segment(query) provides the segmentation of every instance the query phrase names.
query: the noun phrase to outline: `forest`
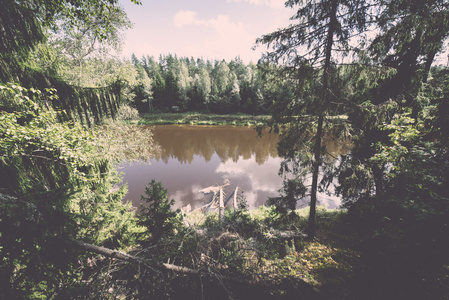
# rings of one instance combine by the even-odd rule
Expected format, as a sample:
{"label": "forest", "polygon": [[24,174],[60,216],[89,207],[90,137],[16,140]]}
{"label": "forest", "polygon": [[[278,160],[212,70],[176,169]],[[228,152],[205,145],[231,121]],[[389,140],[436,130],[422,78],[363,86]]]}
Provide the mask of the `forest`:
{"label": "forest", "polygon": [[[435,58],[446,54],[449,34],[449,2],[445,0],[287,0],[284,4],[292,9],[291,25],[263,35],[255,43],[268,49],[258,62],[246,64],[238,57],[231,61],[181,57],[171,54],[120,59],[121,31],[133,25],[117,0],[0,0],[0,299],[250,299],[449,299],[449,67]],[[139,209],[123,201],[127,189],[116,167],[125,161],[146,161],[159,154],[150,129],[138,130],[132,120],[169,112],[181,113],[270,115],[254,129],[262,134],[267,129],[279,134],[278,151],[283,159],[279,173],[287,176],[278,197],[267,199],[267,205],[251,212],[241,197],[238,209],[200,217],[175,210],[162,183],[150,179]],[[344,201],[340,210],[327,210],[317,205],[317,192],[326,192],[339,196]],[[330,137],[351,143],[350,153],[334,158],[322,142]],[[295,209],[301,198],[310,199],[308,209]],[[136,5],[145,5],[145,1],[129,0]]]}

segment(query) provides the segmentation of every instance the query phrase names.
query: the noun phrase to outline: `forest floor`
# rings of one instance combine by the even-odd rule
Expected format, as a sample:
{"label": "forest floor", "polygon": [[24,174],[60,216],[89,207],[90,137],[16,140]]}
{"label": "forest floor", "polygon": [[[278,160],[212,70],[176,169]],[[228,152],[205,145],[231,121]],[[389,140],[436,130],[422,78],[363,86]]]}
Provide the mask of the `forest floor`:
{"label": "forest floor", "polygon": [[283,239],[272,239],[273,227],[277,230],[297,231],[302,233],[307,223],[308,208],[297,210],[286,219],[273,222],[273,210],[267,206],[248,212],[247,217],[241,215],[236,217],[231,213],[227,215],[223,223],[219,226],[218,217],[213,215],[208,216],[198,212],[187,214],[187,222],[206,231],[204,238],[210,245],[217,244],[221,246],[221,256],[232,257],[227,268],[232,268],[232,262],[242,253],[240,249],[246,249],[242,258],[247,263],[239,264],[240,273],[258,277],[259,285],[230,285],[237,299],[305,299],[310,300],[339,299],[343,300],[354,299],[449,299],[449,266],[443,266],[438,274],[434,273],[422,274],[416,283],[416,276],[409,276],[402,271],[396,272],[383,262],[370,261],[353,230],[348,227],[346,210],[330,210],[320,207],[317,212],[317,232],[313,241],[301,238]]}
{"label": "forest floor", "polygon": [[[307,221],[308,208],[299,210],[289,215],[294,218],[273,223],[273,209],[268,207],[262,207],[239,216],[230,212],[220,225],[217,213],[209,213],[205,215],[197,211],[185,215],[186,221],[194,227],[201,230],[204,240],[210,245],[216,244],[220,245],[221,251],[218,257],[228,257],[227,268],[231,268],[234,261],[240,261],[237,256],[242,255],[241,260],[246,262],[238,265],[239,272],[257,278],[258,285],[231,286],[238,300],[248,297],[259,299],[349,299],[350,283],[355,273],[354,266],[359,266],[360,254],[352,245],[349,238],[340,234],[340,219],[346,212],[342,210],[327,210],[319,207],[317,218],[319,229],[315,238],[310,241],[300,237],[288,238],[282,238],[278,236],[279,232],[290,233],[294,232],[300,233]],[[203,249],[210,247],[202,245]]]}
{"label": "forest floor", "polygon": [[155,112],[149,113],[141,114],[140,119],[135,123],[145,125],[156,125],[179,124],[202,125],[223,125],[246,126],[253,126],[262,125],[270,119],[270,116],[266,115],[257,115],[257,116],[239,113],[233,114],[216,114],[206,113],[190,112],[170,113]]}

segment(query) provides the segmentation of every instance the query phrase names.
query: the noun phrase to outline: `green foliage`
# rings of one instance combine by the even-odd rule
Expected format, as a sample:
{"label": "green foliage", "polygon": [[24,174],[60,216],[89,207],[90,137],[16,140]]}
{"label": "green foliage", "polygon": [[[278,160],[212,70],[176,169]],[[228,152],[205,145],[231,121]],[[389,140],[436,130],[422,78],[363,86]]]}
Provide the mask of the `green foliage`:
{"label": "green foliage", "polygon": [[378,22],[379,32],[368,48],[372,58],[383,65],[394,68],[398,73],[384,86],[384,93],[387,98],[405,98],[408,107],[413,107],[412,117],[416,119],[416,113],[420,108],[420,104],[416,100],[416,95],[420,89],[422,83],[427,81],[428,73],[437,53],[442,51],[444,47],[444,42],[448,37],[448,25],[446,21],[449,13],[445,1],[434,0],[417,2],[410,0],[403,1],[379,2]]}
{"label": "green foliage", "polygon": [[[120,30],[130,26],[129,20],[116,1],[64,1],[56,3],[36,0],[27,2],[26,5],[16,1],[9,1],[5,8],[15,11],[0,20],[5,34],[2,38],[2,46],[12,44],[9,50],[2,50],[1,53],[6,55],[4,59],[0,57],[1,61],[5,60],[0,77],[1,82],[14,81],[27,88],[34,88],[44,90],[51,87],[57,90],[59,98],[47,99],[45,105],[49,105],[59,112],[59,119],[64,121],[76,120],[90,127],[100,124],[104,118],[114,117],[120,105],[134,97],[137,87],[143,84],[150,85],[148,78],[140,78],[132,63],[112,58],[108,56],[113,49],[118,50],[120,43]],[[29,38],[29,44],[21,45],[20,36],[30,34],[30,29],[36,38]],[[24,20],[16,20],[21,14]],[[42,32],[37,35],[33,28]],[[15,22],[27,23],[18,26]],[[52,30],[43,30],[49,26]]]}
{"label": "green foliage", "polygon": [[145,227],[146,231],[140,234],[138,240],[142,247],[147,247],[151,245],[156,245],[160,243],[162,239],[166,239],[173,236],[176,225],[179,221],[177,217],[179,211],[173,211],[171,207],[174,203],[174,200],[168,200],[167,195],[167,190],[163,188],[161,183],[157,182],[153,179],[145,188],[146,196],[142,196],[141,199],[146,204],[141,204],[140,211],[138,215],[139,221],[139,225]]}
{"label": "green foliage", "polygon": [[0,81],[6,81],[15,75],[20,67],[20,63],[25,59],[29,51],[39,42],[44,39],[43,31],[39,22],[32,8],[22,5],[16,1],[2,1],[2,8],[0,14],[0,27],[4,29],[0,32]]}
{"label": "green foliage", "polygon": [[[133,58],[132,62],[110,59],[104,54],[119,44],[119,29],[130,25],[116,0],[66,1],[33,0],[29,1],[3,1],[0,16],[0,82],[17,81],[22,84],[0,84],[0,266],[1,298],[160,298],[203,295],[214,295],[216,286],[200,279],[159,271],[162,261],[216,274],[254,278],[255,274],[271,282],[286,280],[316,284],[338,284],[351,273],[356,254],[327,244],[286,238],[281,231],[297,233],[308,225],[313,237],[315,217],[319,228],[318,239],[338,238],[347,243],[354,234],[362,255],[363,269],[379,291],[395,286],[387,295],[393,298],[436,298],[432,282],[436,282],[443,266],[448,266],[449,200],[446,189],[449,183],[448,124],[448,70],[444,67],[434,68],[428,77],[431,64],[448,36],[447,5],[445,1],[389,1],[371,2],[351,0],[286,1],[289,7],[298,6],[293,25],[262,37],[259,42],[269,44],[273,51],[264,57],[265,64],[244,64],[239,58],[229,62],[161,56],[157,63],[152,57]],[[155,148],[143,146],[151,142],[151,133],[108,121],[101,129],[93,127],[108,118],[136,119],[136,111],[130,108],[119,109],[124,102],[143,112],[151,110],[195,110],[219,112],[273,113],[272,128],[281,133],[279,152],[287,158],[281,169],[295,175],[284,183],[284,196],[271,200],[276,206],[249,213],[244,207],[234,212],[227,211],[223,220],[211,214],[203,224],[185,228],[161,184],[151,181],[142,199],[146,202],[135,217],[130,204],[121,203],[127,187],[121,185],[113,163],[127,157],[131,159],[148,158]],[[305,195],[304,177],[313,170],[312,195],[318,191],[318,175],[322,174],[321,187],[326,189],[337,176],[341,185],[336,189],[349,207],[349,213],[325,211],[312,205],[309,211],[294,211],[297,199]],[[116,263],[80,252],[73,247],[72,240],[82,240],[116,249],[128,249],[143,260],[141,264]],[[320,141],[331,133],[345,139],[348,131],[347,122],[352,125],[353,151],[333,163]],[[355,50],[352,36],[365,32],[369,24],[380,30],[370,45],[362,38]],[[218,122],[175,114],[176,122]],[[353,66],[339,66],[343,53],[360,55],[352,60]],[[60,26],[59,35],[49,35],[46,27],[54,31]],[[345,229],[349,237],[341,238]]]}
{"label": "green foliage", "polygon": [[[56,113],[50,109],[42,110],[39,105],[25,94],[29,91],[19,86],[11,85],[11,87],[2,86],[1,95],[4,110],[1,115],[2,140],[1,145],[2,158],[4,167],[14,169],[15,176],[5,173],[4,183],[3,187],[20,194],[34,190],[50,190],[59,188],[65,184],[69,174],[82,175],[81,171],[77,169],[77,162],[84,161],[89,162],[89,145],[85,145],[84,141],[92,140],[93,136],[82,127],[68,124],[54,124]],[[88,151],[75,151],[79,148]],[[10,164],[9,160],[18,162]],[[29,172],[22,171],[31,168]],[[42,93],[35,92],[38,96]]]}
{"label": "green foliage", "polygon": [[[354,158],[359,159],[360,167],[365,167],[376,179],[374,183],[376,189],[366,190],[363,195],[354,194],[354,198],[358,200],[349,209],[348,220],[361,241],[360,245],[363,250],[363,257],[373,276],[382,276],[397,288],[408,286],[404,297],[412,296],[427,297],[429,286],[439,280],[438,275],[441,271],[441,266],[448,264],[445,253],[449,250],[446,246],[449,210],[449,201],[445,187],[448,183],[448,163],[447,140],[438,127],[426,126],[434,123],[435,114],[429,113],[445,102],[432,100],[441,95],[425,86],[417,96],[423,105],[422,109],[416,114],[417,118],[410,118],[416,112],[411,104],[408,108],[390,110],[388,117],[383,119],[381,115],[375,117],[382,122],[373,122],[373,127],[367,126],[367,134],[372,135],[363,140],[359,140],[359,151],[353,151]],[[441,297],[441,286],[432,292],[433,297]],[[347,188],[351,184],[350,180],[344,184]],[[407,105],[404,100],[400,105]],[[362,147],[369,150],[361,151]],[[368,140],[372,145],[366,145]]]}
{"label": "green foliage", "polygon": [[387,101],[375,106],[370,102],[365,102],[355,108],[353,112],[349,114],[349,118],[353,123],[354,132],[358,132],[352,138],[353,145],[350,155],[344,156],[341,160],[337,170],[339,185],[336,189],[337,194],[342,196],[345,205],[350,205],[361,197],[373,195],[374,193],[382,194],[383,190],[383,184],[382,171],[384,167],[384,163],[377,163],[370,158],[376,153],[376,147],[377,143],[388,143],[388,132],[384,130],[380,130],[380,126],[391,121],[394,117],[398,109],[398,105],[393,101]]}
{"label": "green foliage", "polygon": [[[288,82],[294,85],[288,99],[281,102],[280,108],[274,110],[274,114],[272,126],[277,130],[281,128],[279,148],[282,155],[286,156],[287,161],[284,165],[297,163],[295,169],[304,169],[309,167],[312,174],[312,182],[310,188],[310,199],[309,234],[312,239],[315,233],[315,215],[319,177],[325,152],[322,145],[322,140],[329,128],[335,129],[339,127],[344,128],[343,133],[347,131],[343,123],[344,118],[334,118],[336,114],[345,110],[340,107],[349,103],[342,103],[340,99],[347,97],[347,90],[343,88],[344,84],[340,73],[343,68],[337,68],[337,62],[340,54],[348,56],[356,52],[362,41],[349,42],[349,36],[363,34],[371,17],[372,6],[361,1],[350,1],[326,0],[305,2],[296,0],[286,1],[286,6],[297,9],[291,19],[297,21],[289,26],[265,35],[258,39],[256,43],[269,45],[269,52],[263,55],[262,60],[268,63],[284,64],[283,70]],[[290,202],[286,206],[294,207],[295,197],[280,197],[277,202],[284,201]],[[294,172],[295,179],[304,180],[305,171]],[[308,159],[309,165],[296,156],[307,156],[308,152],[314,156]],[[296,194],[305,194],[304,184],[300,185]],[[300,149],[298,144],[308,139],[305,146]],[[332,126],[334,120],[340,121],[340,126]],[[290,186],[288,190],[293,191],[291,183],[287,182]],[[325,176],[321,181],[330,178]],[[323,185],[328,186],[330,181]],[[339,134],[344,138],[344,134]]]}
{"label": "green foliage", "polygon": [[[21,74],[20,83],[15,86],[20,86],[29,90],[31,94],[26,96],[30,97],[34,90],[46,91],[44,97],[34,99],[36,105],[53,108],[58,114],[58,121],[76,121],[81,123],[90,127],[101,124],[102,121],[107,118],[114,118],[117,111],[125,100],[121,93],[127,89],[123,82],[118,81],[106,87],[98,88],[85,88],[70,86],[60,80],[53,77],[47,77],[41,73],[31,70],[26,70],[29,72]],[[12,102],[12,100],[7,101]]]}
{"label": "green foliage", "polygon": [[[64,68],[69,66],[55,47],[36,46],[48,37],[43,33],[48,25],[53,31],[60,25],[65,28],[66,51],[79,60],[96,47],[92,44],[99,40],[103,45],[116,46],[117,29],[127,25],[123,11],[117,7],[117,1],[38,1],[7,1],[1,5],[0,19],[0,82],[15,81],[22,84],[0,84],[0,250],[2,261],[0,266],[1,298],[15,299],[22,298],[55,298],[66,299],[82,297],[88,288],[87,281],[90,276],[97,276],[91,262],[95,260],[94,256],[78,251],[73,241],[81,240],[113,248],[128,248],[135,243],[135,235],[143,229],[137,225],[135,215],[130,205],[122,202],[127,186],[121,186],[114,162],[124,156],[124,146],[117,144],[123,140],[110,140],[114,126],[108,125],[102,130],[93,126],[108,117],[113,117],[124,99],[119,95],[124,89],[119,85],[98,89],[86,89],[70,86],[58,78]],[[135,142],[139,137],[128,128],[119,132],[132,141],[132,151],[126,150],[131,156],[140,149]],[[99,69],[114,69],[110,60],[106,63],[93,59],[90,65],[96,74]],[[111,83],[116,80],[116,74],[108,75],[91,84]],[[81,63],[78,73],[86,70]],[[34,59],[28,59],[33,49]],[[79,121],[91,127],[89,131]],[[151,142],[151,134],[144,140]],[[82,37],[90,39],[88,44]],[[80,30],[84,31],[85,35],[80,35]]]}
{"label": "green foliage", "polygon": [[[161,271],[161,263],[173,261],[180,265],[187,266],[191,265],[195,260],[190,258],[195,255],[195,249],[197,245],[197,238],[181,224],[179,213],[171,208],[175,201],[167,199],[167,191],[160,182],[153,180],[146,186],[146,195],[141,196],[142,203],[137,213],[137,223],[140,231],[134,231],[135,243],[131,244],[133,254],[142,259],[146,264],[139,265],[118,263],[111,268],[115,270],[105,281],[93,277],[94,284],[98,285],[97,289],[103,289],[113,287],[105,292],[105,297],[116,295],[116,289],[120,289],[120,294],[130,298],[162,298],[179,293],[190,293],[194,288],[189,286],[190,278],[178,278],[171,273]],[[110,272],[103,269],[101,272]],[[108,270],[112,267],[109,265]]]}
{"label": "green foliage", "polygon": [[122,105],[117,113],[117,120],[125,121],[126,122],[130,122],[135,121],[139,119],[139,115],[138,110],[127,105],[124,105],[123,107]]}
{"label": "green foliage", "polygon": [[175,106],[181,111],[208,111],[219,114],[241,112],[253,114],[260,114],[268,112],[270,105],[269,99],[274,94],[279,97],[286,85],[274,88],[263,80],[259,65],[250,64],[246,65],[238,58],[229,62],[223,61],[205,61],[201,59],[196,60],[185,58],[179,58],[175,55],[160,56],[159,63],[152,57],[143,57],[139,60],[134,56],[132,60],[138,70],[143,68],[151,81],[151,85],[145,84],[141,87],[150,90],[153,97],[152,102],[152,107],[140,103],[136,97],[135,104],[142,113],[154,109],[158,109],[166,112],[173,111]]}
{"label": "green foliage", "polygon": [[1,292],[2,297],[30,296],[34,293],[47,297],[64,297],[65,293],[70,291],[75,292],[83,275],[84,254],[80,254],[71,244],[73,239],[82,239],[114,248],[129,246],[133,238],[133,233],[139,230],[129,204],[125,205],[121,202],[127,187],[117,187],[119,181],[113,165],[101,151],[105,142],[95,133],[76,123],[58,123],[56,114],[51,108],[37,104],[56,96],[51,90],[44,93],[14,85],[0,85],[1,108],[0,117],[0,180],[1,208],[0,221],[1,225],[0,246],[1,255],[5,258],[1,265],[2,282],[8,283]]}
{"label": "green foliage", "polygon": [[[428,130],[433,139],[439,140],[442,144],[447,146],[447,142],[449,139],[449,134],[446,129],[449,125],[449,103],[448,99],[449,93],[449,68],[437,67],[432,70],[428,84],[427,94],[431,94],[428,96],[424,95],[424,100],[427,100],[428,105],[424,105],[421,112],[424,125]],[[429,104],[428,100],[431,100]],[[420,101],[425,103],[425,101]]]}
{"label": "green foliage", "polygon": [[307,189],[304,185],[302,179],[295,178],[297,179],[288,179],[284,180],[284,184],[283,191],[286,194],[279,197],[273,198],[269,198],[267,202],[268,205],[274,205],[280,211],[286,212],[289,210],[294,210],[296,207],[297,200],[304,197]]}
{"label": "green foliage", "polygon": [[22,71],[21,65],[27,57],[29,53],[37,44],[45,39],[43,28],[48,27],[56,30],[61,23],[57,20],[65,19],[65,27],[73,29],[82,26],[92,29],[92,34],[97,40],[104,41],[111,37],[116,31],[115,15],[112,12],[122,11],[118,8],[118,1],[114,0],[93,0],[89,1],[77,0],[66,0],[57,2],[48,0],[34,0],[24,3],[21,1],[7,1],[2,4],[2,10],[0,16],[0,25],[3,29],[0,36],[0,80],[4,82],[15,79]]}

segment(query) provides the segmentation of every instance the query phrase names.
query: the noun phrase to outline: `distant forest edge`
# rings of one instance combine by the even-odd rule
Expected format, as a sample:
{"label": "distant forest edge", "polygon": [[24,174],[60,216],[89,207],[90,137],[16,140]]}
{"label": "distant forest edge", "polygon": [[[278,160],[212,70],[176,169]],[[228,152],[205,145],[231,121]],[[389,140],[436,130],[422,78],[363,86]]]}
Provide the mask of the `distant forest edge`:
{"label": "distant forest edge", "polygon": [[[289,81],[280,77],[281,68],[276,65],[245,63],[238,57],[228,62],[224,60],[209,60],[180,57],[170,54],[160,56],[158,60],[151,56],[144,56],[139,59],[133,54],[132,60],[109,57],[84,59],[81,64],[76,64],[72,61],[62,61],[51,56],[56,54],[48,54],[48,60],[44,60],[44,52],[55,50],[38,48],[21,67],[22,71],[19,79],[2,71],[2,80],[21,82],[22,86],[40,89],[55,88],[58,95],[58,101],[52,102],[54,108],[63,112],[63,120],[76,119],[89,126],[100,123],[104,117],[115,117],[121,106],[130,106],[145,114],[146,118],[156,113],[198,112],[220,114],[231,114],[240,113],[254,115],[270,115],[275,102],[293,94],[293,87]],[[230,124],[234,121],[225,120],[224,124]],[[72,66],[69,68],[60,68],[60,65]],[[48,68],[48,64],[54,66],[54,70]],[[259,120],[250,120],[251,124],[255,123]],[[172,119],[167,122],[173,123]]]}
{"label": "distant forest edge", "polygon": [[[256,115],[268,115],[276,101],[292,95],[294,89],[290,82],[280,75],[281,68],[273,64],[245,63],[238,57],[228,62],[224,60],[206,60],[202,58],[188,58],[170,54],[160,55],[158,59],[148,55],[138,58],[134,55],[129,59],[118,59],[112,56],[96,57],[88,57],[78,60],[74,60],[67,56],[61,55],[60,50],[50,45],[39,45],[21,66],[24,71],[20,78],[14,78],[2,71],[1,77],[6,81],[19,81],[24,87],[45,88],[55,87],[64,103],[74,102],[73,107],[67,105],[58,107],[65,110],[85,123],[99,123],[98,112],[94,111],[88,116],[85,111],[89,107],[100,107],[99,112],[103,113],[103,107],[108,106],[107,117],[114,117],[119,106],[130,105],[141,113],[156,112],[184,112],[188,111],[220,114],[241,113]],[[86,105],[78,97],[81,92],[75,92],[81,88],[90,88],[95,93],[102,93],[106,90],[113,92],[108,94],[107,100],[112,99],[112,104],[105,102],[101,96],[95,97],[101,100],[98,104],[92,103]],[[65,101],[69,97],[74,101]],[[23,74],[33,74],[28,76]]]}
{"label": "distant forest edge", "polygon": [[271,105],[281,92],[282,86],[275,88],[272,84],[268,84],[266,78],[267,74],[264,66],[251,63],[245,64],[241,59],[237,58],[229,62],[216,60],[208,60],[183,57],[179,58],[175,55],[169,55],[160,56],[158,60],[150,56],[144,56],[140,59],[133,55],[132,61],[138,72],[143,77],[148,77],[149,86],[142,85],[134,89],[135,97],[134,105],[141,112],[146,112],[150,110],[173,111],[197,111],[219,113],[231,113],[240,112],[252,114],[267,114]]}

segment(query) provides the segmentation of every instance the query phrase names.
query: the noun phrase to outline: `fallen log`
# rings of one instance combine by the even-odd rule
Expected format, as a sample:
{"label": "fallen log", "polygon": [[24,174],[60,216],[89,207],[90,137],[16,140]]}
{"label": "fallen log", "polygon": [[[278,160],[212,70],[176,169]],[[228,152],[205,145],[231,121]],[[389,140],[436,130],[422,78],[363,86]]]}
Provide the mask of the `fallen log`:
{"label": "fallen log", "polygon": [[303,239],[307,238],[307,234],[305,234],[299,231],[283,231],[271,229],[271,230],[265,233],[264,236],[265,238],[270,239],[289,239],[298,238]]}
{"label": "fallen log", "polygon": [[215,185],[204,188],[199,191],[200,193],[207,194],[212,193],[216,194],[217,193],[222,189],[225,187],[230,185],[230,181],[227,179],[225,179],[223,184],[221,185]]}
{"label": "fallen log", "polygon": [[[108,248],[87,243],[80,241],[74,241],[75,245],[80,249],[90,252],[99,254],[107,257],[129,262],[141,264],[155,271],[155,268],[151,266],[143,259],[139,257],[128,254],[117,250],[113,250]],[[204,276],[213,278],[217,278],[221,280],[229,281],[233,281],[241,283],[251,283],[251,281],[243,280],[231,277],[224,276],[216,273],[193,269],[189,268],[166,263],[161,263],[157,262],[159,263],[155,263],[155,267],[159,269],[164,269],[170,271],[187,275],[191,275]]]}
{"label": "fallen log", "polygon": [[144,265],[147,265],[145,261],[142,259],[138,257],[116,250],[114,250],[100,246],[95,245],[87,243],[80,241],[74,241],[75,245],[79,248],[86,251],[103,255],[107,257],[112,258],[118,259],[124,261],[132,262],[136,263],[140,263]]}
{"label": "fallen log", "polygon": [[[194,269],[167,263],[155,263],[156,268],[181,274],[207,277],[211,279],[217,279],[221,281],[233,282],[239,284],[256,286],[261,285],[266,288],[276,288],[284,286],[282,282],[265,281],[260,279],[255,279],[251,280],[234,277],[224,276],[220,274],[208,271]],[[119,251],[79,241],[73,241],[78,248],[86,251],[103,255],[107,257],[129,262],[141,264],[157,272],[157,270],[151,266],[142,258]],[[305,289],[312,290],[312,287],[304,281],[299,282]]]}

